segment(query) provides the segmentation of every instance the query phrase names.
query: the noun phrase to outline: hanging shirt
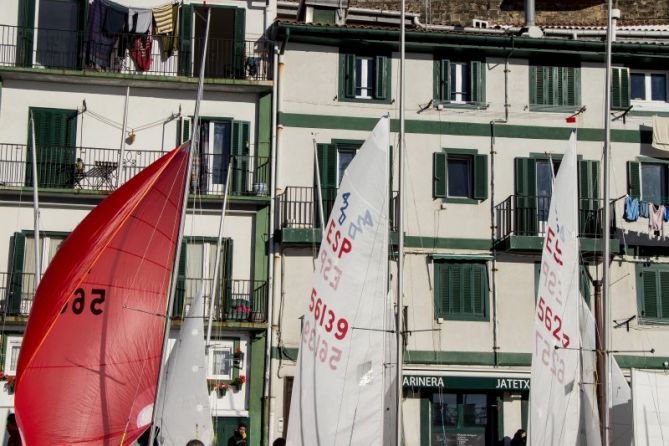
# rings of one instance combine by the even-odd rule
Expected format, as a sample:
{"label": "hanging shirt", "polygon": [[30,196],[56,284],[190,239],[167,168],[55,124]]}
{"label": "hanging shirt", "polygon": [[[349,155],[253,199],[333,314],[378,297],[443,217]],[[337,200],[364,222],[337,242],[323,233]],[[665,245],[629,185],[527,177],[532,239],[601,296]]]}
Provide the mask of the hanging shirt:
{"label": "hanging shirt", "polygon": [[127,28],[130,33],[143,34],[147,33],[152,22],[153,18],[152,10],[150,9],[128,8],[128,24]]}
{"label": "hanging shirt", "polygon": [[639,202],[637,199],[630,196],[627,196],[625,200],[624,209],[624,219],[629,222],[633,222],[638,220],[639,214]]}
{"label": "hanging shirt", "polygon": [[152,53],[151,55],[153,37],[150,31],[147,35],[137,35],[133,41],[130,53],[131,57],[135,62],[139,71],[150,71],[152,59]]}
{"label": "hanging shirt", "polygon": [[649,203],[641,201],[639,201],[639,217],[645,218],[649,218]]}
{"label": "hanging shirt", "polygon": [[658,231],[662,231],[663,227],[663,221],[665,214],[665,207],[661,204],[657,209],[652,202],[649,206],[649,231],[654,232]]}
{"label": "hanging shirt", "polygon": [[177,22],[179,10],[179,6],[175,4],[176,5],[166,5],[152,9],[155,26],[154,33],[162,35],[161,39],[162,49],[162,58],[169,58],[177,47]]}
{"label": "hanging shirt", "polygon": [[110,6],[105,17],[103,28],[103,32],[113,36],[116,39],[120,33],[122,33],[127,20],[128,9],[125,7],[114,3],[110,3]]}
{"label": "hanging shirt", "polygon": [[112,51],[116,37],[107,35],[103,31],[103,26],[107,15],[111,7],[107,1],[103,0],[94,0],[89,10],[88,21],[88,32],[85,38],[85,44],[87,56],[87,60],[90,64],[94,64],[102,68],[107,68],[110,64]]}

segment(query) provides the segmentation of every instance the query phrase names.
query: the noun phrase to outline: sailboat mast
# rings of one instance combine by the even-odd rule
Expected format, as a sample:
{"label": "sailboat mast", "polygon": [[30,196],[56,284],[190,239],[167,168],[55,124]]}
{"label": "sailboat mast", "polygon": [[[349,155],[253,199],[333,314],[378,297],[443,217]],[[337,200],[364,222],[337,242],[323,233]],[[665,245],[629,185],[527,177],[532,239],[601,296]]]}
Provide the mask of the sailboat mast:
{"label": "sailboat mast", "polygon": [[156,394],[152,416],[149,444],[153,445],[156,433],[155,426],[155,422],[156,410],[164,382],[163,377],[163,366],[165,362],[165,357],[169,340],[169,334],[174,300],[176,293],[178,274],[178,270],[177,266],[180,260],[180,256],[186,254],[181,252],[183,238],[184,234],[185,218],[191,181],[190,182],[193,153],[199,149],[199,116],[200,104],[202,99],[206,57],[208,43],[211,9],[208,7],[205,36],[201,63],[196,101],[193,122],[193,132],[188,157],[186,179],[183,194],[183,203],[173,269],[170,285],[169,297],[166,312],[163,342]]}
{"label": "sailboat mast", "polygon": [[404,160],[405,144],[405,49],[405,0],[401,0],[400,43],[400,88],[399,111],[400,118],[399,139],[399,194],[398,201],[399,214],[398,235],[398,285],[396,319],[397,369],[397,399],[396,440],[396,446],[402,446],[402,424],[403,356],[403,298],[404,276],[404,191],[403,185],[405,172]]}
{"label": "sailboat mast", "polygon": [[36,138],[34,121],[34,117],[31,110],[30,117],[32,142],[31,146],[32,160],[33,196],[34,226],[34,245],[35,269],[34,288],[37,289],[42,277],[40,236],[39,231],[40,226],[39,221],[38,181],[36,145]]}
{"label": "sailboat mast", "polygon": [[611,149],[610,126],[611,91],[611,56],[613,35],[612,18],[612,0],[608,0],[607,18],[606,68],[604,120],[605,136],[603,163],[603,187],[604,191],[603,230],[603,237],[604,241],[603,252],[602,278],[603,282],[603,294],[602,298],[604,313],[603,329],[600,325],[598,332],[603,333],[605,354],[604,371],[601,377],[604,386],[603,399],[600,403],[604,406],[604,417],[602,421],[602,443],[606,446],[610,444],[609,439],[610,413],[609,409],[611,372],[611,358],[609,353],[611,349],[611,319],[610,296],[610,270],[609,266],[610,250],[610,195],[609,172]]}
{"label": "sailboat mast", "polygon": [[223,236],[224,223],[228,197],[230,180],[232,169],[232,160],[230,160],[228,166],[221,214],[220,218],[216,252],[214,266],[214,275],[212,281],[211,297],[209,307],[207,333],[205,345],[208,353],[211,337],[213,322],[214,305],[217,295],[218,288],[217,284],[219,277],[220,262]]}

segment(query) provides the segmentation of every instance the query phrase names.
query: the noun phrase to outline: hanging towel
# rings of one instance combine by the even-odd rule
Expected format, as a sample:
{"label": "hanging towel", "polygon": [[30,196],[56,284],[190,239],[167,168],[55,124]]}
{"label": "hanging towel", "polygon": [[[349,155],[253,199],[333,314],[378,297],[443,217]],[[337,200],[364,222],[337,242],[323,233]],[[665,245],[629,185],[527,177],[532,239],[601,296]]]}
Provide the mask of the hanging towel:
{"label": "hanging towel", "polygon": [[102,68],[107,68],[110,64],[111,54],[116,37],[106,35],[103,31],[103,27],[107,14],[111,8],[110,4],[104,0],[93,0],[89,11],[88,20],[88,32],[85,38],[85,44],[87,59],[88,63],[94,64]]}
{"label": "hanging towel", "polygon": [[649,218],[649,203],[639,201],[639,217],[645,218]]}
{"label": "hanging towel", "polygon": [[110,3],[110,7],[106,14],[103,26],[103,32],[107,33],[115,38],[117,38],[119,34],[123,32],[127,19],[128,9],[125,7],[114,3]]}
{"label": "hanging towel", "polygon": [[665,206],[665,211],[664,220],[665,222],[669,222],[669,206]]}
{"label": "hanging towel", "polygon": [[153,19],[152,10],[150,9],[128,8],[128,23],[127,28],[130,33],[144,34],[148,32]]}
{"label": "hanging towel", "polygon": [[177,48],[178,40],[178,33],[177,28],[179,9],[179,5],[176,4],[172,5],[166,5],[152,9],[155,26],[154,33],[161,35],[162,55],[163,58],[169,58]]}
{"label": "hanging towel", "polygon": [[651,203],[649,206],[649,231],[654,232],[662,230],[663,226],[663,220],[665,212],[664,206],[660,205],[658,209],[655,205]]}
{"label": "hanging towel", "polygon": [[138,35],[134,38],[130,53],[137,66],[140,71],[149,71],[151,67],[152,57],[151,53],[152,49],[153,36],[149,28],[149,31],[146,35]]}
{"label": "hanging towel", "polygon": [[633,222],[638,220],[639,214],[639,202],[637,199],[630,196],[627,196],[625,200],[624,209],[624,219],[629,222]]}
{"label": "hanging towel", "polygon": [[660,150],[669,151],[669,118],[665,117],[653,116],[653,130],[652,147]]}

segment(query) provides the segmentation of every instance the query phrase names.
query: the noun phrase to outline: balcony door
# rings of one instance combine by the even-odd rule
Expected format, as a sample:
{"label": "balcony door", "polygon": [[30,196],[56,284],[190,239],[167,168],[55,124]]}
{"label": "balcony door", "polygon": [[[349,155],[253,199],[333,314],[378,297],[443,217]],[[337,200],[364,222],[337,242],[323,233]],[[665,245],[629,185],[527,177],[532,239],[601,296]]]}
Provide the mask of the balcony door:
{"label": "balcony door", "polygon": [[[211,11],[211,18],[207,54],[205,68],[205,76],[209,78],[236,78],[243,77],[245,32],[245,9],[241,8],[212,6]],[[194,6],[194,52],[195,56],[194,65],[195,70],[193,75],[199,74],[206,27],[207,9],[199,6]]]}
{"label": "balcony door", "polygon": [[552,194],[552,189],[554,177],[559,169],[560,161],[556,160],[552,161],[545,159],[536,161],[536,189],[537,193],[536,202],[538,226],[538,235],[545,235],[548,216]]}
{"label": "balcony door", "polygon": [[37,49],[34,62],[39,66],[50,68],[56,68],[73,69],[77,67],[78,59],[78,48],[81,42],[80,32],[83,28],[83,12],[86,8],[82,0],[39,0],[37,40]]}

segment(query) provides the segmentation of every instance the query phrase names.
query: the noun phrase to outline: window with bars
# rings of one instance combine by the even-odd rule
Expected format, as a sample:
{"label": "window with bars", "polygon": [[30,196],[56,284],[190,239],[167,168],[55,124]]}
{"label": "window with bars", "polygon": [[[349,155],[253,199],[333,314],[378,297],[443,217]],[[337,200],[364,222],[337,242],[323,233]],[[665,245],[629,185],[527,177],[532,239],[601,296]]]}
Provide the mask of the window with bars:
{"label": "window with bars", "polygon": [[637,289],[638,311],[642,323],[669,323],[669,264],[637,264]]}
{"label": "window with bars", "polygon": [[451,320],[474,320],[485,321],[489,320],[488,311],[488,285],[487,264],[482,261],[442,260],[434,260],[434,276],[435,318],[441,318]]}
{"label": "window with bars", "polygon": [[571,66],[530,65],[530,106],[531,110],[539,111],[543,110],[550,111],[572,111],[580,107],[581,103],[580,92],[580,68]]}
{"label": "window with bars", "polygon": [[485,73],[485,62],[481,61],[455,61],[448,59],[438,58],[434,60],[434,90],[433,99],[436,104],[449,105],[461,105],[480,106],[484,104],[486,100]]}

